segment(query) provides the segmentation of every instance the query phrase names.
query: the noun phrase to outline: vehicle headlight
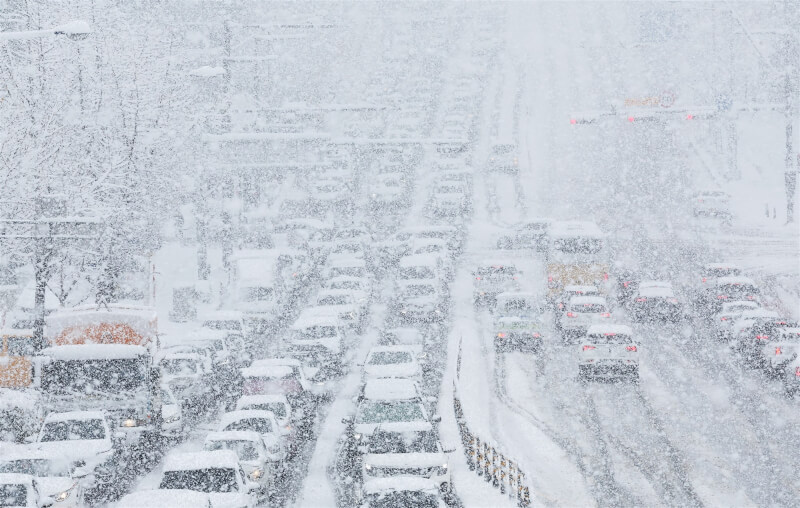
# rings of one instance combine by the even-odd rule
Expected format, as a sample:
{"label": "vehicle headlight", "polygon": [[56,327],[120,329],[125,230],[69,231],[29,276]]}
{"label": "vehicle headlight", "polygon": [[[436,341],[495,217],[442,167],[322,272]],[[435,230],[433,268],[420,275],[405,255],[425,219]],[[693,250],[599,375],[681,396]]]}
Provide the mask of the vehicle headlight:
{"label": "vehicle headlight", "polygon": [[356,441],[360,441],[362,437],[362,434],[360,433],[356,433],[355,432],[354,437]]}
{"label": "vehicle headlight", "polygon": [[250,473],[249,476],[252,480],[257,480],[264,474],[262,470],[257,468]]}
{"label": "vehicle headlight", "polygon": [[404,308],[404,310],[403,308],[400,312],[401,314],[405,314],[409,311],[408,310]]}
{"label": "vehicle headlight", "polygon": [[373,466],[370,464],[365,464],[365,468],[367,472],[370,472],[372,470]]}
{"label": "vehicle headlight", "polygon": [[66,490],[61,492],[54,498],[56,502],[61,502],[67,500],[70,496],[74,487],[74,484],[73,486]]}
{"label": "vehicle headlight", "polygon": [[135,418],[129,418],[124,420],[123,419],[122,426],[129,428],[135,427],[139,424]]}
{"label": "vehicle headlight", "polygon": [[435,313],[440,314],[441,314],[441,310],[437,308],[435,309]]}

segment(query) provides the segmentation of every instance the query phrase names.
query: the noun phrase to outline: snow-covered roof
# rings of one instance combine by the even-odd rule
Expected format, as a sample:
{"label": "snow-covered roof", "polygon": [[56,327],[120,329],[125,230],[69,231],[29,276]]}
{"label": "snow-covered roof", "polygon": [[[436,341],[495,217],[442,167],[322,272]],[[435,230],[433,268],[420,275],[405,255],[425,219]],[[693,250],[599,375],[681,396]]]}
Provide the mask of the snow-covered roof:
{"label": "snow-covered roof", "polygon": [[128,494],[113,504],[114,508],[148,508],[158,506],[176,508],[198,508],[210,506],[208,494],[186,489],[148,489],[134,492]]}
{"label": "snow-covered roof", "polygon": [[272,420],[275,420],[274,412],[263,410],[249,409],[247,410],[236,410],[225,413],[221,416],[218,427],[223,428],[232,423],[245,419],[260,418]]}
{"label": "snow-covered roof", "polygon": [[313,306],[304,309],[294,322],[291,327],[292,330],[303,330],[303,329],[315,326],[338,326],[340,323],[338,318],[338,314],[334,314],[323,306]]}
{"label": "snow-covered roof", "polygon": [[429,493],[434,495],[438,495],[438,487],[431,479],[419,477],[405,476],[392,476],[394,477],[377,478],[366,481],[363,485],[363,492],[366,494],[377,494],[400,491],[416,491]]}
{"label": "snow-covered roof", "polygon": [[723,303],[721,313],[725,313],[730,311],[732,309],[739,309],[746,308],[755,309],[761,306],[756,302],[748,300],[737,300]]}
{"label": "snow-covered roof", "polygon": [[742,312],[741,319],[766,318],[779,318],[779,314],[777,312],[768,310],[761,308],[757,308],[752,310]]}
{"label": "snow-covered roof", "polygon": [[511,291],[507,292],[502,292],[497,295],[497,302],[518,299],[523,299],[529,301],[537,301],[542,298],[539,294],[532,292],[523,292]]}
{"label": "snow-covered roof", "polygon": [[86,305],[63,310],[53,313],[46,317],[46,329],[48,338],[54,338],[66,330],[76,328],[84,328],[107,323],[123,324],[128,326],[145,338],[154,338],[157,333],[157,313],[153,307],[117,304],[109,304],[108,306]]}
{"label": "snow-covered roof", "polygon": [[269,378],[285,378],[293,375],[294,371],[292,367],[284,365],[270,365],[262,366],[252,365],[243,369],[242,370],[242,376],[246,378],[248,377]]}
{"label": "snow-covered roof", "polygon": [[226,74],[225,69],[221,67],[202,66],[188,72],[189,75],[200,77],[211,77],[218,76]]}
{"label": "snow-covered roof", "polygon": [[650,287],[640,288],[637,293],[641,296],[650,297],[659,297],[666,298],[673,297],[674,293],[671,287],[655,286],[648,286]]}
{"label": "snow-covered roof", "polygon": [[618,324],[598,324],[592,325],[587,329],[587,335],[598,335],[611,334],[633,336],[633,331],[630,326]]}
{"label": "snow-covered roof", "polygon": [[423,266],[430,267],[436,267],[438,258],[435,254],[417,254],[415,255],[405,256],[399,260],[399,266],[404,268],[407,267]]}
{"label": "snow-covered roof", "polygon": [[214,311],[204,312],[202,318],[203,321],[218,321],[239,320],[243,319],[244,313],[240,311],[234,310],[218,310]]}
{"label": "snow-covered roof", "polygon": [[88,420],[99,419],[104,420],[106,416],[103,411],[71,411],[67,412],[49,413],[45,419],[45,422],[54,422],[82,420]]}
{"label": "snow-covered roof", "polygon": [[380,379],[373,379],[366,382],[364,388],[364,397],[373,400],[410,400],[419,396],[416,384],[412,380],[399,378],[382,378]]}
{"label": "snow-covered roof", "polygon": [[24,484],[30,486],[33,481],[33,476],[28,474],[14,473],[0,473],[0,484],[4,485],[9,484]]}
{"label": "snow-covered roof", "polygon": [[639,289],[646,288],[653,288],[657,287],[664,288],[670,288],[672,287],[671,283],[667,281],[653,280],[641,280],[638,285]]}
{"label": "snow-covered roof", "polygon": [[242,395],[237,401],[236,405],[237,409],[250,405],[278,403],[288,404],[288,400],[284,394],[259,394],[257,395]]}
{"label": "snow-covered roof", "polygon": [[351,290],[345,289],[320,289],[317,294],[317,299],[323,298],[329,296],[352,296]]}
{"label": "snow-covered roof", "polygon": [[716,285],[719,286],[732,284],[733,285],[750,285],[755,286],[754,280],[748,277],[740,276],[732,276],[728,277],[721,277],[716,279]]}
{"label": "snow-covered roof", "polygon": [[41,351],[41,355],[50,357],[55,360],[65,361],[78,360],[92,360],[131,359],[148,355],[148,352],[146,348],[142,346],[122,344],[80,344],[74,345],[53,346],[46,348]]}
{"label": "snow-covered roof", "polygon": [[280,366],[301,367],[302,363],[298,360],[293,358],[266,358],[253,361],[250,367],[259,367]]}
{"label": "snow-covered roof", "polygon": [[413,355],[418,355],[421,351],[421,345],[401,344],[396,345],[378,346],[371,347],[369,351],[367,356],[373,353],[384,352],[407,352]]}
{"label": "snow-covered roof", "polygon": [[593,304],[596,305],[607,305],[605,298],[600,296],[574,296],[570,298],[569,303],[571,305]]}
{"label": "snow-covered roof", "polygon": [[238,457],[234,451],[230,450],[217,450],[213,451],[187,452],[169,454],[164,461],[164,471],[177,471],[196,470],[218,468],[228,468],[239,469],[239,464]]}
{"label": "snow-covered roof", "polygon": [[330,255],[327,260],[327,265],[331,267],[364,267],[366,266],[365,262],[363,258],[357,257],[351,254],[336,254],[334,255]]}

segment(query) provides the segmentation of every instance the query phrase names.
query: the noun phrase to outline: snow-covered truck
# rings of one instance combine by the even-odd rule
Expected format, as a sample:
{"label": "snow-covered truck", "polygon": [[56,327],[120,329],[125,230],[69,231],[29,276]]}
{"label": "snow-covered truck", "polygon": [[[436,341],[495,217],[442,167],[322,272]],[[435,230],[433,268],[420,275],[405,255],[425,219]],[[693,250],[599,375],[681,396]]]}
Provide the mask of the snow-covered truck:
{"label": "snow-covered truck", "polygon": [[562,292],[565,286],[572,285],[586,285],[598,287],[602,292],[609,277],[609,266],[605,244],[605,235],[595,223],[582,221],[558,221],[551,224],[549,234],[549,243],[547,253],[547,265],[548,297],[553,300]]}
{"label": "snow-covered truck", "polygon": [[41,414],[46,415],[52,412],[99,410],[105,411],[114,429],[126,433],[128,443],[159,433],[160,417],[159,374],[153,363],[153,354],[157,346],[157,314],[152,308],[111,304],[107,306],[84,306],[61,311],[47,317],[46,332],[50,346],[41,351],[38,385],[40,393]]}

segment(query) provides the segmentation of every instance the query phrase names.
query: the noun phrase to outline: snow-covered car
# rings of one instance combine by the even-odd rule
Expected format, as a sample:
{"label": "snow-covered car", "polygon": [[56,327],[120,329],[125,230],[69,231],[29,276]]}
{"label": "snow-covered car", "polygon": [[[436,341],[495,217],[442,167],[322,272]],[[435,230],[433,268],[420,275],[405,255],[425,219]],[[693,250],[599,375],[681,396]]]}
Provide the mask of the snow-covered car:
{"label": "snow-covered car", "polygon": [[431,421],[421,399],[417,385],[410,380],[400,379],[373,379],[366,383],[353,420],[346,419],[345,423],[353,423],[353,436],[360,452],[364,452],[369,438],[378,427],[384,430],[392,430],[392,425],[399,424],[406,430],[423,430],[427,429]]}
{"label": "snow-covered car", "polygon": [[356,300],[351,291],[345,289],[333,290],[328,289],[318,291],[314,304],[316,309],[337,317],[342,324],[348,328],[358,333],[362,332],[366,317],[362,311],[363,309],[362,304]]}
{"label": "snow-covered car", "polygon": [[487,164],[487,171],[497,171],[515,173],[519,172],[519,150],[516,144],[505,142],[495,142],[490,149],[490,155]]}
{"label": "snow-covered car", "polygon": [[445,318],[447,313],[446,302],[443,302],[439,288],[435,281],[416,280],[398,282],[396,296],[391,305],[393,314],[399,318],[401,322],[410,323],[423,323],[440,322]]}
{"label": "snow-covered car", "polygon": [[402,344],[409,345],[424,345],[425,340],[423,335],[417,328],[407,327],[399,327],[386,329],[381,332],[379,339],[380,345],[398,345]]}
{"label": "snow-covered car", "polygon": [[761,355],[760,351],[766,343],[775,337],[776,328],[791,326],[790,322],[780,317],[777,312],[762,308],[743,311],[732,325],[730,330],[731,338],[730,346],[749,362],[757,362]]}
{"label": "snow-covered car", "polygon": [[543,298],[538,294],[531,292],[510,291],[501,293],[496,296],[496,301],[494,309],[494,313],[498,316],[533,316],[540,315],[544,310],[541,302]]}
{"label": "snow-covered car", "polygon": [[553,300],[557,322],[560,318],[560,316],[566,306],[572,297],[577,296],[600,296],[600,290],[595,286],[573,285],[566,285],[558,296]]}
{"label": "snow-covered car", "polygon": [[368,440],[362,464],[362,473],[365,483],[375,478],[406,477],[419,477],[431,480],[442,493],[449,493],[452,489],[451,476],[447,457],[431,424],[426,430],[391,430],[377,429]]}
{"label": "snow-covered car", "polygon": [[300,358],[305,362],[331,371],[332,375],[338,373],[342,366],[345,347],[345,339],[343,325],[337,314],[333,315],[327,311],[325,307],[309,307],[302,311],[290,328],[290,334],[288,346],[290,353],[294,356]]}
{"label": "snow-covered car", "polygon": [[730,203],[730,195],[722,191],[716,190],[704,190],[694,194],[692,200],[692,208],[694,216],[699,217],[713,217],[722,219],[728,221],[731,219]]}
{"label": "snow-covered car", "polygon": [[350,254],[340,254],[338,255],[330,255],[326,261],[326,266],[323,273],[323,279],[327,280],[336,277],[344,276],[366,278],[370,275],[364,259]]}
{"label": "snow-covered car", "polygon": [[259,484],[258,496],[260,501],[266,500],[274,477],[274,468],[275,461],[271,459],[264,441],[261,435],[254,431],[247,431],[237,430],[235,431],[211,432],[206,435],[203,446],[205,451],[228,450],[234,451],[243,470],[249,480]]}
{"label": "snow-covered car", "polygon": [[542,316],[531,317],[521,316],[503,316],[496,319],[494,326],[494,347],[497,352],[519,351],[530,352],[537,352],[541,349],[543,341],[543,331],[544,325]]}
{"label": "snow-covered car", "polygon": [[44,508],[54,506],[55,500],[45,495],[42,491],[37,478],[27,474],[6,473],[0,475],[0,506],[11,508]]}
{"label": "snow-covered car", "polygon": [[630,305],[630,310],[632,319],[637,322],[658,320],[679,321],[682,317],[682,306],[675,294],[670,283],[662,281],[640,281],[638,285],[638,289]]}
{"label": "snow-covered car", "polygon": [[508,263],[500,262],[483,264],[477,268],[473,273],[474,278],[473,287],[473,302],[477,305],[493,304],[498,293],[509,291],[518,291],[520,287],[518,280],[520,274],[516,267],[513,263]]}
{"label": "snow-covered car", "polygon": [[464,229],[451,225],[422,225],[424,226],[409,227],[402,230],[395,235],[394,242],[407,245],[415,239],[440,239],[448,243],[450,250],[456,253],[460,253],[463,247],[464,233]]}
{"label": "snow-covered car", "polygon": [[718,278],[727,277],[737,277],[742,276],[742,269],[734,264],[717,262],[719,263],[709,263],[702,266],[700,273],[700,283],[706,287],[713,286]]}
{"label": "snow-covered car", "polygon": [[500,237],[497,242],[497,249],[534,249],[538,251],[545,251],[548,245],[547,238],[547,234],[551,221],[550,219],[532,219],[517,225],[511,234]]}
{"label": "snow-covered car", "polygon": [[294,454],[295,448],[298,444],[296,441],[297,435],[297,426],[295,420],[295,415],[299,415],[299,412],[294,412],[288,400],[284,395],[276,394],[266,394],[262,395],[243,395],[237,400],[235,410],[262,410],[272,412],[280,427],[280,431],[287,445],[287,451]]}
{"label": "snow-covered car", "polygon": [[113,457],[115,449],[120,446],[124,435],[112,435],[109,423],[104,412],[98,411],[74,411],[59,413],[51,413],[45,417],[41,429],[32,446],[52,457],[56,457],[68,461],[76,467],[83,468],[87,471],[92,471],[99,466],[103,466]]}
{"label": "snow-covered car", "polygon": [[767,370],[774,374],[782,372],[789,363],[800,355],[800,328],[794,327],[783,327],[779,328],[775,328],[772,335],[761,348],[762,357],[761,362]]}
{"label": "snow-covered car", "polygon": [[362,381],[380,378],[401,378],[410,379],[418,383],[422,382],[422,370],[419,358],[422,353],[422,347],[418,345],[393,345],[389,346],[376,346],[370,349],[365,360],[362,372]]}
{"label": "snow-covered car", "polygon": [[159,489],[186,489],[208,494],[214,508],[253,508],[257,501],[258,484],[248,480],[238,460],[236,453],[230,450],[172,453],[165,458]]}
{"label": "snow-covered car", "polygon": [[242,370],[243,383],[242,394],[247,395],[280,394],[285,395],[294,408],[303,404],[309,397],[311,389],[311,384],[306,378],[302,365],[298,360],[289,358],[271,358],[254,361],[252,365]]}
{"label": "snow-covered car", "polygon": [[441,217],[461,217],[471,212],[471,199],[465,186],[455,183],[439,183],[432,190],[428,205],[429,209],[434,216]]}
{"label": "snow-covered car", "polygon": [[206,385],[203,381],[204,373],[203,358],[195,353],[168,353],[160,354],[157,364],[161,371],[161,383],[169,386],[175,396],[180,400],[193,400],[204,396],[207,392]]}
{"label": "snow-covered car", "polygon": [[429,479],[403,476],[398,477],[378,478],[367,481],[362,487],[362,502],[359,508],[444,508],[448,506],[440,494],[438,486]]}
{"label": "snow-covered car", "polygon": [[185,431],[186,422],[184,418],[180,402],[175,396],[169,386],[163,384],[160,388],[162,427],[162,435],[167,438],[176,439],[183,435]]}
{"label": "snow-covered car", "polygon": [[566,335],[581,335],[585,334],[589,327],[602,321],[611,321],[611,314],[605,298],[600,296],[574,296],[570,300],[562,313],[562,317],[559,322],[562,332]]}
{"label": "snow-covered car", "polygon": [[435,254],[416,254],[402,257],[398,264],[397,280],[402,281],[423,281],[434,282],[440,286],[444,284],[443,269],[443,260]]}
{"label": "snow-covered car", "polygon": [[213,508],[217,505],[212,505],[209,495],[205,493],[187,489],[147,489],[145,490],[139,490],[126,495],[117,502],[112,504],[112,508],[143,508],[160,507],[183,508]]}
{"label": "snow-covered car", "polygon": [[586,334],[581,340],[579,350],[578,377],[583,380],[595,379],[624,378],[635,381],[639,378],[639,348],[633,339],[633,331],[629,326],[608,324],[590,326]]}
{"label": "snow-covered car", "polygon": [[274,414],[270,411],[249,409],[251,410],[237,410],[225,413],[221,416],[217,431],[252,431],[258,433],[263,440],[267,453],[267,459],[271,462],[278,462],[284,460],[286,456],[284,437],[281,431],[281,427],[275,418]]}
{"label": "snow-covered car", "polygon": [[[71,508],[81,506],[82,489],[77,479],[73,479],[71,475],[72,463],[61,456],[53,455],[29,446],[20,445],[9,448],[4,446],[0,453],[0,476],[6,474],[20,474],[33,476],[36,480],[38,487],[39,494],[52,499],[56,507]],[[0,506],[4,506],[3,498],[0,494]]]}
{"label": "snow-covered car", "polygon": [[720,311],[723,303],[730,301],[760,301],[760,291],[755,282],[748,277],[736,276],[731,277],[723,277],[717,278],[713,286],[706,289],[704,300],[706,309],[715,313]]}
{"label": "snow-covered car", "polygon": [[753,301],[733,301],[723,303],[721,311],[712,317],[712,321],[714,325],[717,339],[722,340],[727,340],[731,338],[731,330],[734,323],[741,317],[742,313],[748,311],[756,309],[760,307],[758,303]]}
{"label": "snow-covered car", "polygon": [[390,173],[388,174],[374,175],[368,190],[369,202],[372,209],[376,210],[387,209],[394,210],[408,205],[410,201],[410,183],[404,174],[400,173]]}
{"label": "snow-covered car", "polygon": [[362,309],[362,313],[366,315],[371,301],[372,284],[370,279],[366,277],[358,277],[340,276],[331,278],[323,282],[322,288],[332,290],[346,290],[350,292],[354,299]]}

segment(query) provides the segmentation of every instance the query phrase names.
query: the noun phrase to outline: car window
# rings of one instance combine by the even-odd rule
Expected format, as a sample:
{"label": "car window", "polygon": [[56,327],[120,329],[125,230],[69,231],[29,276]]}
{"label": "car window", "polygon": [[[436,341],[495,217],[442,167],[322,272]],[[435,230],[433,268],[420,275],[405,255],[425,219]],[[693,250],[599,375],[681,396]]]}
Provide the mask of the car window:
{"label": "car window", "polygon": [[401,351],[382,351],[380,352],[373,352],[370,356],[368,363],[370,365],[383,365],[394,364],[411,363],[413,359],[410,353]]}
{"label": "car window", "polygon": [[359,408],[355,423],[372,423],[393,422],[416,421],[424,419],[424,414],[420,405],[417,403],[405,401],[394,401],[390,402],[365,402]]}
{"label": "car window", "polygon": [[17,484],[9,483],[7,484],[0,484],[0,506],[5,507],[21,507],[28,506],[28,492],[26,484]]}
{"label": "car window", "polygon": [[604,305],[600,304],[586,303],[580,304],[574,304],[570,307],[572,312],[588,313],[599,313],[606,312],[606,309]]}
{"label": "car window", "polygon": [[45,442],[75,440],[93,440],[105,438],[105,430],[102,420],[98,419],[89,419],[87,420],[72,420],[52,422],[45,423],[42,432],[41,442]]}
{"label": "car window", "polygon": [[165,471],[159,486],[160,489],[185,489],[208,493],[223,493],[238,492],[238,485],[236,479],[237,470],[230,468],[208,468],[210,469],[190,470]]}
{"label": "car window", "polygon": [[434,433],[429,431],[415,432],[393,432],[377,431],[371,436],[367,447],[369,453],[434,453],[438,452],[438,441]]}
{"label": "car window", "polygon": [[244,431],[254,431],[260,434],[266,434],[274,432],[272,424],[270,420],[266,418],[244,418],[229,424],[222,430],[231,431],[239,430]]}
{"label": "car window", "polygon": [[63,477],[69,475],[67,464],[63,465],[66,467],[56,467],[50,460],[44,459],[15,459],[17,460],[0,461],[0,473],[14,473],[31,475],[37,477],[58,476]]}
{"label": "car window", "polygon": [[8,352],[9,356],[32,356],[34,353],[34,345],[31,337],[10,336],[6,338],[7,342]]}
{"label": "car window", "polygon": [[271,403],[261,403],[248,405],[242,409],[249,409],[270,411],[278,418],[283,418],[287,416],[286,406],[281,402],[275,402]]}
{"label": "car window", "polygon": [[192,359],[165,359],[160,361],[160,364],[162,371],[171,375],[193,375],[197,373],[197,362]]}
{"label": "car window", "polygon": [[589,342],[593,344],[628,344],[632,343],[631,337],[625,334],[611,333],[605,333],[601,334],[592,334],[588,336]]}
{"label": "car window", "polygon": [[206,444],[206,450],[210,451],[223,450],[233,450],[241,461],[249,461],[258,460],[258,450],[255,443],[251,441],[241,440],[216,440]]}

